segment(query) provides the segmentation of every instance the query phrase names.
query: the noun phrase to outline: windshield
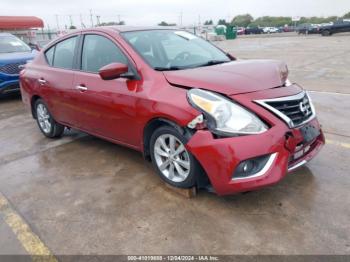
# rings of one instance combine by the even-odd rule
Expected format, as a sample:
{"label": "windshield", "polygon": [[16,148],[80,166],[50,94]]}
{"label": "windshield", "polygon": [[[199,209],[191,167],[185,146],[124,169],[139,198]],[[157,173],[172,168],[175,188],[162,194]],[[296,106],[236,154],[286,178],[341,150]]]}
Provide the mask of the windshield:
{"label": "windshield", "polygon": [[207,66],[231,61],[225,53],[208,42],[192,34],[185,31],[167,30],[150,30],[148,31],[140,31],[126,32],[122,33],[123,36],[132,46],[146,61],[150,65],[157,70],[175,70],[198,67],[201,66]]}
{"label": "windshield", "polygon": [[30,47],[22,41],[16,37],[7,35],[5,36],[0,36],[0,53],[9,53],[22,52],[26,52],[31,51]]}

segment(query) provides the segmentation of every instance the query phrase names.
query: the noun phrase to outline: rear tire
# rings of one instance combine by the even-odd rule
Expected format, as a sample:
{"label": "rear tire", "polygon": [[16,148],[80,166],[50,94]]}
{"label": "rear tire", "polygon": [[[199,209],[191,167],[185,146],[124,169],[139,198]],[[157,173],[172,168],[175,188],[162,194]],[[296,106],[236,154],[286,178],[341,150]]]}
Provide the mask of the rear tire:
{"label": "rear tire", "polygon": [[330,36],[331,34],[332,33],[328,30],[324,30],[323,32],[322,30],[322,36]]}
{"label": "rear tire", "polygon": [[49,138],[57,138],[62,136],[65,128],[64,126],[56,122],[49,111],[49,110],[46,104],[42,99],[37,99],[34,105],[35,113],[36,118],[39,128],[44,135]]}
{"label": "rear tire", "polygon": [[200,165],[194,157],[185,147],[187,140],[176,128],[169,126],[162,126],[154,131],[151,137],[150,144],[150,150],[152,163],[158,174],[165,182],[173,186],[181,188],[190,188],[196,185],[197,178],[199,177],[201,170]]}

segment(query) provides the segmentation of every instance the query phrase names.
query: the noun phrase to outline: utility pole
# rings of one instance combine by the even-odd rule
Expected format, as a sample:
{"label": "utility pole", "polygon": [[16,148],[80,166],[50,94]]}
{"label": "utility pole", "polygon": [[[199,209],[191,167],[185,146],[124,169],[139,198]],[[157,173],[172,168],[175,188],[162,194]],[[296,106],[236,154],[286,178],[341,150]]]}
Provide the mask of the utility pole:
{"label": "utility pole", "polygon": [[57,13],[55,16],[56,20],[57,31],[58,30],[60,30],[59,23],[59,19]]}
{"label": "utility pole", "polygon": [[50,41],[51,39],[51,35],[50,26],[51,25],[47,24],[48,28],[48,34]]}
{"label": "utility pole", "polygon": [[100,16],[98,15],[96,15],[97,25],[100,26]]}
{"label": "utility pole", "polygon": [[90,8],[90,15],[91,27],[94,27],[93,20],[92,8],[91,10]]}
{"label": "utility pole", "polygon": [[73,26],[72,15],[69,15],[70,24],[71,28]]}
{"label": "utility pole", "polygon": [[83,22],[82,14],[80,14],[80,18],[81,28],[85,28],[85,26]]}
{"label": "utility pole", "polygon": [[180,25],[182,28],[183,22],[183,13],[181,10],[180,15]]}
{"label": "utility pole", "polygon": [[121,21],[121,15],[120,14],[116,15],[118,16],[118,22],[120,25]]}

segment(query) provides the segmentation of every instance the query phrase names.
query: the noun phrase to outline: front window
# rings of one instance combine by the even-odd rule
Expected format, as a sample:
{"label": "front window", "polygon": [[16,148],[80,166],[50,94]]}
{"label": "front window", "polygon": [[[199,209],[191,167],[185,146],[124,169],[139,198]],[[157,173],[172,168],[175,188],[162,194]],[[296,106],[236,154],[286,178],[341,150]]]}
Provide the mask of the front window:
{"label": "front window", "polygon": [[127,59],[120,49],[110,40],[105,37],[98,35],[86,35],[84,39],[82,55],[81,66],[83,71],[92,72],[97,73],[102,67],[111,63],[121,63],[126,64],[128,63]]}
{"label": "front window", "polygon": [[146,61],[150,65],[157,70],[175,70],[205,66],[228,62],[230,61],[226,54],[208,42],[192,34],[185,31],[167,30],[151,30],[147,31],[139,31],[127,32],[121,33],[124,37],[132,46]]}
{"label": "front window", "polygon": [[0,53],[10,53],[23,52],[27,52],[31,51],[30,47],[22,41],[16,37],[14,36],[9,35],[1,36],[0,34]]}

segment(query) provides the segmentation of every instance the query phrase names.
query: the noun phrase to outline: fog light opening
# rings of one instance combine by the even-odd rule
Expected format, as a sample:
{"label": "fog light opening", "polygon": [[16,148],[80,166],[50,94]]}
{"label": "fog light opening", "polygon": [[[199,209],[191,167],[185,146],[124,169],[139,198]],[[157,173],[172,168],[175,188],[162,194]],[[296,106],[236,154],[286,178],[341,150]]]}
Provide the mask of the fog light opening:
{"label": "fog light opening", "polygon": [[278,153],[274,153],[274,154],[265,155],[245,160],[241,162],[240,163],[235,170],[233,174],[232,179],[241,179],[255,177],[260,176],[266,173],[266,172],[271,166],[277,154]]}

